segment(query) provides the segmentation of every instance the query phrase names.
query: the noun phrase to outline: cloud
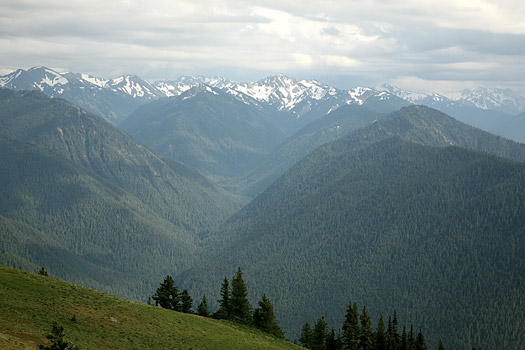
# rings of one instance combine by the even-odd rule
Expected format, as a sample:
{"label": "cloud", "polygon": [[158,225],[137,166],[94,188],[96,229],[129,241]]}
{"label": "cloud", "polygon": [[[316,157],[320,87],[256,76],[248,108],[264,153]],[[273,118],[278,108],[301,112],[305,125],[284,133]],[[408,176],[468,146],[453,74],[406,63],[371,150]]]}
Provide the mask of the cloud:
{"label": "cloud", "polygon": [[172,78],[185,74],[227,75],[236,80],[252,80],[278,73],[348,84],[372,84],[409,77],[408,81],[415,81],[464,82],[479,82],[522,86],[525,78],[525,6],[522,1],[452,0],[433,1],[400,0],[395,2],[380,0],[345,1],[331,0],[306,0],[302,1],[270,0],[249,1],[213,0],[87,1],[79,0],[61,1],[5,0],[0,3],[0,71],[5,72],[19,67],[26,68],[37,65],[66,68],[71,71],[90,73],[104,77],[127,73],[137,74],[147,79]]}

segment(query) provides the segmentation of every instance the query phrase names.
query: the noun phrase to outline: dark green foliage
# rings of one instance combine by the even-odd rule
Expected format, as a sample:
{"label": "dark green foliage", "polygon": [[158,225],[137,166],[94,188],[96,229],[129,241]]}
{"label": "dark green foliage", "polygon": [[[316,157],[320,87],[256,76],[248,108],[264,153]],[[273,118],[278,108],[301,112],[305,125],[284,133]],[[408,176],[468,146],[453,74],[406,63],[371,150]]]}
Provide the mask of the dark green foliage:
{"label": "dark green foliage", "polygon": [[327,335],[325,343],[326,343],[326,350],[342,350],[343,346],[342,341],[340,335],[336,335],[335,330],[333,326],[329,334]]}
{"label": "dark green foliage", "polygon": [[257,328],[274,335],[277,337],[284,338],[284,333],[281,329],[277,321],[274,311],[273,306],[270,301],[264,293],[262,299],[258,303],[258,308],[255,309],[253,315],[253,325]]}
{"label": "dark green foliage", "polygon": [[419,331],[415,342],[415,349],[418,350],[427,350],[427,347],[426,343],[425,338],[422,333],[420,329]]}
{"label": "dark green foliage", "polygon": [[400,345],[400,349],[403,350],[408,350],[409,348],[408,337],[406,331],[406,327],[404,324],[401,336]]}
{"label": "dark green foliage", "polygon": [[408,343],[407,345],[409,349],[410,350],[414,350],[415,348],[415,341],[416,341],[414,332],[413,327],[413,326],[411,323],[410,331],[408,335],[407,343]]}
{"label": "dark green foliage", "polygon": [[156,293],[151,297],[155,301],[155,305],[159,306],[163,308],[178,311],[180,311],[181,305],[180,307],[181,299],[179,293],[178,288],[175,284],[173,279],[169,274],[157,289]]}
{"label": "dark green foliage", "polygon": [[299,343],[304,347],[310,349],[312,348],[313,334],[312,328],[310,326],[308,322],[307,322],[302,326],[300,334]]}
{"label": "dark green foliage", "polygon": [[399,350],[401,345],[401,341],[398,328],[398,323],[397,314],[396,310],[394,310],[393,317],[392,319],[389,318],[387,333],[387,349],[390,350]]}
{"label": "dark green foliage", "polygon": [[64,340],[64,327],[60,326],[55,322],[53,321],[51,334],[45,336],[50,342],[51,344],[46,346],[41,344],[38,345],[38,349],[43,350],[78,350],[79,348],[71,343]]}
{"label": "dark green foliage", "polygon": [[251,309],[247,294],[247,288],[242,276],[242,272],[239,267],[235,275],[232,279],[232,283],[230,303],[231,316],[231,320],[241,323],[248,324],[252,324],[252,316]]}
{"label": "dark green foliage", "polygon": [[209,317],[210,315],[205,295],[203,295],[202,299],[197,309],[197,314],[204,317]]}
{"label": "dark green foliage", "polygon": [[225,277],[223,282],[221,286],[220,293],[221,299],[218,300],[219,305],[219,309],[214,313],[214,317],[220,319],[230,319],[232,314],[231,310],[230,299],[230,293],[229,282],[227,278]]}
{"label": "dark green foliage", "polygon": [[439,341],[438,348],[438,350],[445,350],[445,348],[442,342],[443,341]]}
{"label": "dark green foliage", "polygon": [[360,317],[359,343],[359,349],[366,350],[372,350],[373,342],[373,332],[371,324],[371,319],[367,311],[364,305]]}
{"label": "dark green foliage", "polygon": [[311,350],[326,350],[326,340],[328,333],[328,326],[324,316],[320,316],[316,322],[312,331]]}
{"label": "dark green foliage", "polygon": [[184,313],[192,313],[193,304],[193,300],[190,295],[187,289],[184,289],[180,295],[180,311]]}
{"label": "dark green foliage", "polygon": [[44,267],[41,267],[38,273],[40,275],[44,276],[48,276],[48,272],[46,271]]}
{"label": "dark green foliage", "polygon": [[352,304],[351,301],[348,305],[345,317],[345,320],[342,326],[342,334],[344,349],[347,350],[357,350],[359,346],[359,313],[356,301]]}
{"label": "dark green foliage", "polygon": [[375,334],[374,335],[374,350],[387,350],[387,337],[384,320],[382,315],[381,315],[378,322]]}

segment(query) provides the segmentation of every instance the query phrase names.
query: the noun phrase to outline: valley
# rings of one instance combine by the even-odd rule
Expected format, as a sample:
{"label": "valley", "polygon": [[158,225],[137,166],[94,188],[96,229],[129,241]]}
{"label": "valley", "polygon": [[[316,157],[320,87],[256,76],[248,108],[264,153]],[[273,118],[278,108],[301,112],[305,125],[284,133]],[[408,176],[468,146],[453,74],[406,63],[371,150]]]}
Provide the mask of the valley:
{"label": "valley", "polygon": [[[432,349],[441,341],[447,349],[480,347],[514,349],[525,347],[525,276],[525,146],[522,131],[525,100],[509,91],[489,90],[466,91],[458,101],[435,95],[418,95],[389,86],[340,90],[313,80],[297,80],[279,74],[253,83],[239,83],[223,78],[190,77],[149,83],[136,76],[102,79],[79,73],[59,73],[42,66],[0,77],[0,233],[0,264],[35,272],[43,266],[58,278],[145,304],[164,275],[171,275],[193,295],[207,295],[211,311],[217,310],[221,282],[240,268],[244,271],[252,307],[264,292],[274,304],[278,321],[289,339],[299,339],[302,325],[323,315],[330,326],[341,326],[349,300],[365,304],[374,321],[396,310],[401,324],[413,323],[421,327]],[[219,327],[211,321],[198,321],[200,327]],[[85,330],[76,329],[72,336],[78,341]],[[15,278],[14,272],[6,269],[3,273]],[[16,340],[0,338],[4,343]]]}

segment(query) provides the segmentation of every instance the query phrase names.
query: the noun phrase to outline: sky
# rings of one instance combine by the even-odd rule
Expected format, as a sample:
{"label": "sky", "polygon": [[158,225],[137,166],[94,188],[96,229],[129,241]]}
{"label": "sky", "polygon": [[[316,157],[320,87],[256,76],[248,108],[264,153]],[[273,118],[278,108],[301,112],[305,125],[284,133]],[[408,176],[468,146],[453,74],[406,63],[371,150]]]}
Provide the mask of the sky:
{"label": "sky", "polygon": [[226,0],[103,0],[0,0],[0,76],[16,69],[44,66],[61,71],[88,73],[101,78],[111,78],[125,74],[135,74],[147,80],[174,79],[183,75],[223,76],[238,81],[255,81],[271,75],[283,74],[300,79],[315,79],[342,89],[358,86],[375,86],[387,82],[402,88],[420,92],[444,92],[479,86],[511,88],[525,96],[525,1],[442,0],[437,1],[415,0],[388,1],[384,0],[303,0],[299,1],[279,0],[240,1]]}

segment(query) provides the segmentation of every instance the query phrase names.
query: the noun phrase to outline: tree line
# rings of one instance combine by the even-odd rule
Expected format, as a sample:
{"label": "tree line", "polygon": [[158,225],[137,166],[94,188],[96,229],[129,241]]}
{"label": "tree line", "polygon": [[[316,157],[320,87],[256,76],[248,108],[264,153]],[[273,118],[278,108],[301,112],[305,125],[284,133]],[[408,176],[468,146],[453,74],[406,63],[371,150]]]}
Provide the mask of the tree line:
{"label": "tree line", "polygon": [[[380,317],[375,331],[373,331],[371,319],[365,305],[360,313],[355,301],[352,305],[351,301],[348,306],[343,324],[340,331],[336,334],[334,327],[328,332],[328,325],[323,315],[319,317],[312,329],[307,321],[301,329],[301,335],[298,341],[301,345],[308,349],[317,350],[428,350],[425,338],[420,329],[416,336],[412,324],[408,332],[405,324],[400,335],[396,310],[394,310],[393,316],[389,316],[387,326],[382,315]],[[438,350],[444,350],[443,344],[439,341]]]}
{"label": "tree line", "polygon": [[[416,334],[412,324],[409,330],[404,326],[399,334],[399,323],[396,310],[386,323],[381,314],[374,332],[372,326],[372,321],[365,305],[360,313],[356,302],[350,302],[346,311],[345,319],[338,332],[332,326],[330,331],[324,316],[319,317],[312,329],[307,321],[302,327],[300,338],[294,341],[307,349],[316,350],[429,350],[425,338],[421,330]],[[220,291],[219,307],[214,313],[210,313],[205,294],[198,306],[196,314],[202,316],[231,321],[252,326],[280,338],[284,338],[284,333],[278,323],[273,306],[268,297],[264,294],[258,303],[258,307],[253,310],[248,299],[247,287],[243,279],[242,271],[239,267],[230,282],[227,277],[224,278]],[[180,292],[172,277],[168,275],[157,289],[156,293],[148,301],[154,300],[156,306],[185,313],[195,313],[192,309],[193,300],[186,289]],[[440,340],[437,350],[445,350]]]}
{"label": "tree line", "polygon": [[[268,297],[264,294],[258,303],[258,307],[253,310],[247,296],[247,288],[242,276],[242,272],[239,267],[236,273],[231,280],[231,288],[228,278],[225,277],[220,290],[219,308],[212,315],[209,311],[205,294],[197,308],[197,314],[201,316],[232,321],[243,324],[249,325],[280,338],[284,338],[284,333],[278,323],[275,315],[273,306]],[[187,313],[195,313],[192,309],[193,301],[186,288],[181,293],[169,274],[156,290],[156,293],[147,302],[151,304],[152,298],[156,306],[176,311]]]}

